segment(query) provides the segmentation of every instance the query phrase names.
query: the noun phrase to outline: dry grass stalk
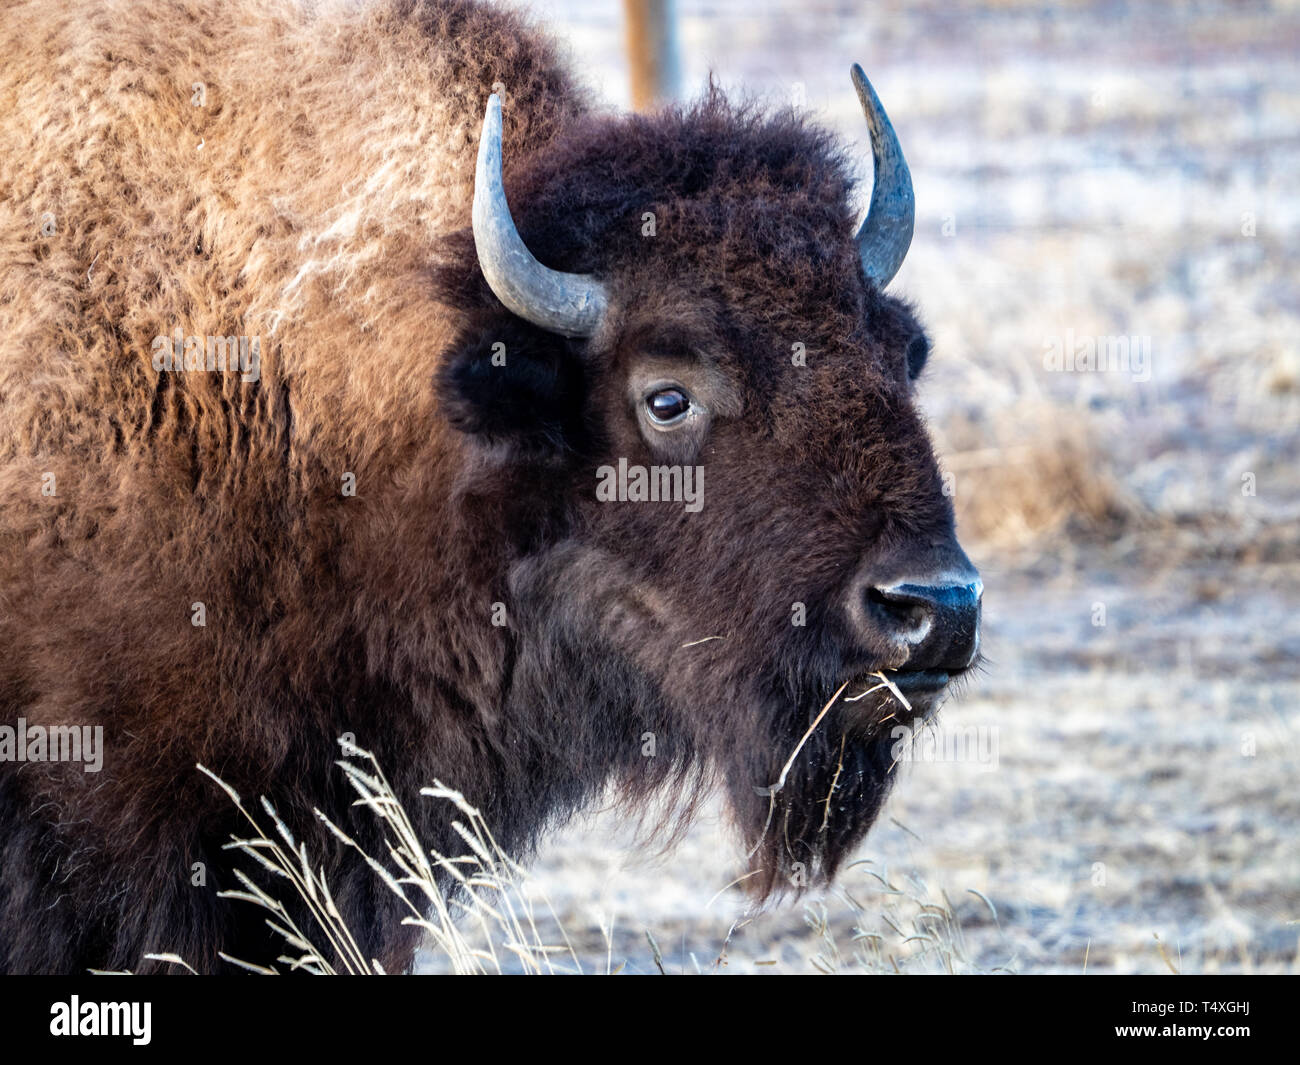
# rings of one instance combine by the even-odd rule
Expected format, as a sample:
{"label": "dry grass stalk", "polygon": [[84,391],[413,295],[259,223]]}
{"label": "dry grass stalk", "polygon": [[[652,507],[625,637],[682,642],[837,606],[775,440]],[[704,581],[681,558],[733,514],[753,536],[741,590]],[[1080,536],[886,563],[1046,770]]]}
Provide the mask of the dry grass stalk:
{"label": "dry grass stalk", "polygon": [[[383,825],[387,854],[376,858],[318,809],[313,812],[336,838],[353,850],[410,911],[402,920],[427,932],[429,946],[457,974],[515,971],[542,973],[582,970],[577,956],[560,927],[564,946],[546,944],[538,927],[538,915],[522,869],[501,849],[481,814],[461,793],[438,782],[420,791],[423,797],[450,804],[454,811],[453,829],[469,853],[453,858],[423,847],[407,814],[372,754],[341,739],[344,757],[336,763],[359,798],[352,805],[367,808]],[[201,764],[199,768],[222,788],[250,824],[252,836],[235,838],[225,847],[247,855],[276,882],[285,881],[305,906],[311,926],[303,929],[283,903],[240,870],[234,870],[243,890],[224,891],[220,896],[258,906],[268,912],[267,923],[290,949],[276,960],[288,970],[320,974],[383,974],[380,962],[365,955],[335,905],[323,866],[313,870],[305,843],[298,841],[267,799],[260,802],[273,830],[270,834],[246,808],[237,792]],[[254,972],[272,974],[281,971],[222,954],[228,962]],[[168,955],[157,958],[185,966],[183,959]],[[541,902],[553,920],[554,914],[544,897]],[[566,958],[571,964],[558,965],[557,958]]]}

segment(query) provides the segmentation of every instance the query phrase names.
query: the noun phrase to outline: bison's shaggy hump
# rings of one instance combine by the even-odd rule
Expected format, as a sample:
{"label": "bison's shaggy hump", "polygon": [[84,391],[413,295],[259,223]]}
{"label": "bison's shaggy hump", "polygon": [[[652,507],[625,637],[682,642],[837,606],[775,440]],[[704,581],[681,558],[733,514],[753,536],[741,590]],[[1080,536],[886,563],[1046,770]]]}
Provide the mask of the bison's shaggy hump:
{"label": "bison's shaggy hump", "polygon": [[[648,117],[602,115],[588,107],[548,43],[512,15],[462,0],[330,3],[79,0],[4,4],[0,36],[0,722],[103,726],[104,770],[87,775],[79,764],[0,762],[0,970],[146,969],[145,951],[175,952],[203,971],[218,967],[218,949],[253,961],[275,956],[259,911],[216,900],[232,883],[221,844],[241,827],[225,796],[193,769],[201,761],[246,796],[271,795],[288,824],[310,833],[318,805],[378,854],[373,818],[353,817],[333,762],[343,732],[377,754],[429,846],[450,850],[450,829],[416,793],[437,777],[463,790],[514,853],[615,779],[634,801],[671,782],[689,807],[699,782],[722,779],[749,844],[770,821],[755,860],[759,893],[774,889],[787,862],[831,873],[868,826],[886,791],[890,759],[869,702],[810,736],[777,802],[761,795],[832,690],[883,652],[845,643],[840,597],[867,551],[952,541],[952,516],[908,384],[906,350],[920,332],[910,312],[866,281],[854,246],[849,167],[828,135],[792,113],[731,104],[713,90],[697,105]],[[548,267],[604,274],[616,309],[602,340],[563,340],[505,312],[480,274],[468,225],[479,125],[493,87],[505,93],[506,183],[522,236]],[[719,386],[705,511],[604,507],[594,500],[595,468],[620,457],[654,461],[628,419],[627,367],[701,349],[700,377]],[[416,938],[395,901],[334,839],[312,839],[362,949],[394,971],[410,964]],[[258,373],[160,371],[157,337],[259,337]],[[808,627],[790,627],[792,597],[808,602]],[[494,342],[511,353],[498,375],[484,363]],[[814,352],[805,369],[790,366],[792,339]],[[658,756],[641,757],[643,733],[658,736]],[[508,605],[509,625],[491,625],[493,603]]]}
{"label": "bison's shaggy hump", "polygon": [[[441,560],[392,551],[450,533],[418,498],[441,490],[429,373],[447,329],[425,297],[437,233],[466,225],[481,104],[497,81],[511,87],[507,145],[538,147],[585,109],[547,43],[510,14],[455,0],[324,6],[245,0],[220,5],[122,0],[52,4],[7,2],[0,17],[0,614],[0,718],[104,725],[108,757],[98,780],[75,766],[0,765],[0,968],[65,970],[77,963],[136,967],[144,950],[176,948],[206,968],[231,916],[183,873],[196,860],[215,872],[228,864],[215,848],[235,825],[192,766],[202,760],[247,793],[297,787],[305,810],[328,795],[327,769],[343,717],[364,738],[385,706],[419,707],[382,726],[394,751],[424,748],[432,705],[445,703],[428,678],[397,692],[374,678],[406,661],[437,662],[487,688],[495,681],[495,649],[449,643],[429,608],[453,609],[463,590],[434,571],[469,545],[454,534]],[[177,329],[185,336],[256,336],[263,342],[260,381],[220,373],[162,374],[152,368],[152,340]],[[344,507],[339,487],[344,472],[356,474],[357,496]],[[193,602],[206,604],[206,628],[191,625]],[[357,522],[374,523],[378,544],[356,534]],[[466,762],[479,741],[466,737],[456,756]],[[427,763],[408,782],[427,784]]]}

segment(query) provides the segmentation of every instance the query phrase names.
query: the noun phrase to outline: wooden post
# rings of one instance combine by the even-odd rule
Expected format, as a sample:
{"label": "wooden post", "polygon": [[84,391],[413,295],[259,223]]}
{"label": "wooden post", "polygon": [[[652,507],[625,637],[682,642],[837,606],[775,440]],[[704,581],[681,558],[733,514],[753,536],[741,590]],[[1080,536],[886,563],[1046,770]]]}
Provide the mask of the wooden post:
{"label": "wooden post", "polygon": [[677,100],[680,88],[680,68],[676,33],[675,0],[624,0],[627,45],[629,60],[632,102],[635,109],[643,111]]}

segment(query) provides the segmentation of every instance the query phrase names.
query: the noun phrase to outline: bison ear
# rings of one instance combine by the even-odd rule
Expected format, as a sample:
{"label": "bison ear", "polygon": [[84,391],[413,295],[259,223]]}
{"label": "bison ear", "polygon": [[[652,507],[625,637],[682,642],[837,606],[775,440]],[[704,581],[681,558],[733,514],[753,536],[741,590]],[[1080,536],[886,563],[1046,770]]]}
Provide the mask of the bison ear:
{"label": "bison ear", "polygon": [[516,317],[493,314],[490,319],[467,326],[442,356],[435,380],[440,406],[453,426],[463,432],[493,440],[511,440],[555,447],[578,447],[582,436],[585,380],[580,363],[566,339],[529,325]]}

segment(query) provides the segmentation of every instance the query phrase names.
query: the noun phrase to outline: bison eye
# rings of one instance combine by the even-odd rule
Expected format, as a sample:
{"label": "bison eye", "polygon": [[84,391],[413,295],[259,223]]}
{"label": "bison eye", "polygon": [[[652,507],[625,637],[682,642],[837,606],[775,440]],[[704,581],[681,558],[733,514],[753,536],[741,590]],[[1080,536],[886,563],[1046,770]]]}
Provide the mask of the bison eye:
{"label": "bison eye", "polygon": [[661,425],[672,425],[684,418],[691,408],[691,401],[688,395],[679,388],[668,387],[656,390],[648,395],[645,400],[646,408],[652,420]]}

